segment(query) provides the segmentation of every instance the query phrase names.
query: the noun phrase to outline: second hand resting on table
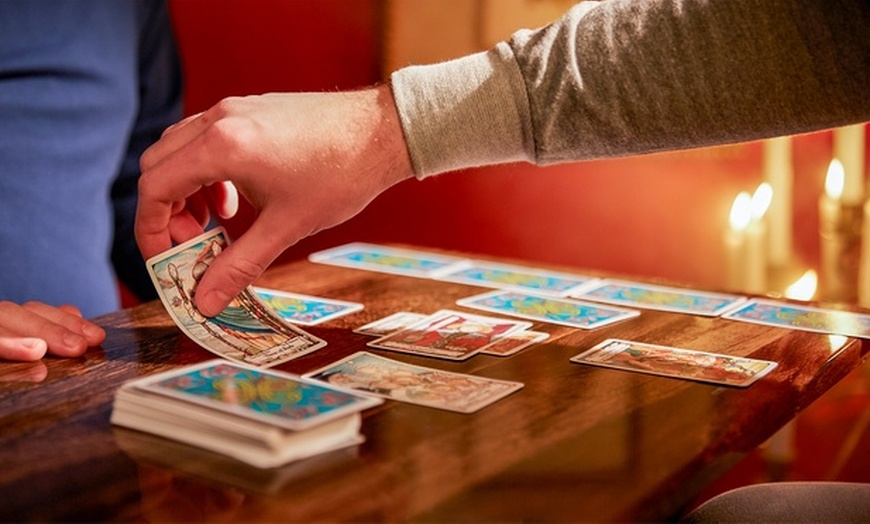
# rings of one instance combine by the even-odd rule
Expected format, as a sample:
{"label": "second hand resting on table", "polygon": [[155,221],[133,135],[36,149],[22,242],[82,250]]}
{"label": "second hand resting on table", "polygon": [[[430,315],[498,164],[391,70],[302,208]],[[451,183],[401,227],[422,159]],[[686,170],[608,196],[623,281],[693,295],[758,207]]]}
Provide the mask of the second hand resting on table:
{"label": "second hand resting on table", "polygon": [[56,307],[37,302],[18,304],[7,301],[0,301],[0,360],[37,361],[47,354],[64,357],[79,357],[90,347],[99,345],[105,339],[106,333],[101,327],[83,318],[77,308],[67,305]]}

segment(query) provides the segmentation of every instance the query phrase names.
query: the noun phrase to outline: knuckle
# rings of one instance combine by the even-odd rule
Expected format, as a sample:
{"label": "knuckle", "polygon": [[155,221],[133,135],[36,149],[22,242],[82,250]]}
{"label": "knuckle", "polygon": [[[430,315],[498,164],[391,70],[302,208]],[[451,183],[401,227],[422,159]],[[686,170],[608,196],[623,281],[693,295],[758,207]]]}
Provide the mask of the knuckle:
{"label": "knuckle", "polygon": [[202,116],[217,121],[238,112],[243,101],[243,97],[233,96],[223,98],[219,101]]}
{"label": "knuckle", "polygon": [[143,173],[149,171],[155,163],[153,159],[155,154],[152,149],[149,148],[144,151],[140,157],[139,161],[140,171]]}
{"label": "knuckle", "polygon": [[152,190],[152,185],[151,178],[148,173],[143,170],[138,180],[137,186],[140,197],[146,197],[150,195]]}
{"label": "knuckle", "polygon": [[22,302],[22,307],[29,310],[36,310],[41,309],[41,308],[43,304],[37,301],[31,300],[23,303]]}
{"label": "knuckle", "polygon": [[236,261],[229,269],[227,276],[232,284],[237,287],[242,288],[248,285],[261,275],[265,270],[264,266],[252,260],[246,259],[241,259]]}
{"label": "knuckle", "polygon": [[202,135],[206,150],[213,151],[220,151],[228,161],[238,161],[247,149],[247,145],[251,140],[247,137],[251,134],[248,129],[250,126],[245,123],[244,119],[238,118],[227,118],[219,121],[208,127]]}

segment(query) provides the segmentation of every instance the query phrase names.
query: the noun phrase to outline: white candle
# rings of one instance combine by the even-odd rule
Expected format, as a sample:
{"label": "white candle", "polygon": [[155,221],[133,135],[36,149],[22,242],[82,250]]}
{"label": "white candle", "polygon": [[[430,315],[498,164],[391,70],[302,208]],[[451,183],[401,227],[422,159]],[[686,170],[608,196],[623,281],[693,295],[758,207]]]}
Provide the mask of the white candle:
{"label": "white candle", "polygon": [[735,199],[732,205],[729,220],[729,226],[725,236],[725,242],[727,266],[727,281],[728,289],[732,291],[745,291],[745,271],[746,231],[751,219],[751,196],[746,192],[741,192]]}
{"label": "white candle", "polygon": [[864,191],[865,128],[863,124],[859,124],[834,129],[834,157],[842,162],[845,176],[841,201],[846,205],[855,205],[863,203]]}
{"label": "white candle", "polygon": [[843,201],[846,177],[842,163],[835,158],[831,162],[825,178],[825,190],[819,201],[819,217],[821,254],[820,269],[820,289],[823,300],[853,303],[858,299],[858,281],[862,218],[863,210],[861,204],[848,204]]}
{"label": "white candle", "polygon": [[767,237],[768,233],[765,215],[772,201],[772,188],[766,181],[757,188],[751,199],[751,219],[746,231],[747,237],[747,252],[746,271],[747,275],[745,291],[758,294],[766,293],[767,288]]}
{"label": "white candle", "polygon": [[732,206],[728,231],[725,237],[728,265],[728,285],[731,290],[759,294],[766,292],[767,280],[767,251],[766,238],[767,232],[764,216],[770,202],[772,191],[769,184],[763,183],[752,196],[745,192],[739,193]]}
{"label": "white candle", "polygon": [[791,262],[792,254],[792,205],[793,183],[792,142],[791,137],[780,137],[763,141],[763,162],[762,167],[764,180],[772,186],[773,196],[767,216],[768,230],[768,253],[770,264],[779,267],[787,266]]}

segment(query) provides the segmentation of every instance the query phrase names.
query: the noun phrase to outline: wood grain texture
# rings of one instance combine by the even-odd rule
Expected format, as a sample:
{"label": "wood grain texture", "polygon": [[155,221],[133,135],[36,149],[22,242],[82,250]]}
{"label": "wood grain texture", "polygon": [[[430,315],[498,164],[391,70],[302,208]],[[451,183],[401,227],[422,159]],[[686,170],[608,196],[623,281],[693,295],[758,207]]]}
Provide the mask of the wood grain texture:
{"label": "wood grain texture", "polygon": [[[510,357],[476,356],[462,363],[375,350],[371,351],[412,364],[525,383],[524,389],[474,414],[466,415],[391,401],[364,413],[363,431],[368,440],[360,446],[271,470],[258,470],[225,457],[108,424],[114,392],[127,380],[213,357],[179,332],[158,302],[98,318],[108,332],[107,342],[78,359],[49,359],[36,363],[0,363],[0,521],[234,520],[239,521],[380,521],[661,520],[677,516],[699,491],[859,365],[868,351],[852,338],[843,343],[824,335],[679,314],[645,311],[638,318],[589,331],[536,322],[534,329],[552,334],[548,340]],[[397,311],[428,313],[444,308],[460,309],[454,301],[486,290],[471,286],[300,262],[271,269],[257,284],[305,294],[364,303],[364,310],[306,330],[328,341],[327,347],[277,368],[301,374],[363,349],[371,338],[351,330]],[[568,358],[610,337],[773,360],[781,364],[769,375],[745,390],[572,364]]]}

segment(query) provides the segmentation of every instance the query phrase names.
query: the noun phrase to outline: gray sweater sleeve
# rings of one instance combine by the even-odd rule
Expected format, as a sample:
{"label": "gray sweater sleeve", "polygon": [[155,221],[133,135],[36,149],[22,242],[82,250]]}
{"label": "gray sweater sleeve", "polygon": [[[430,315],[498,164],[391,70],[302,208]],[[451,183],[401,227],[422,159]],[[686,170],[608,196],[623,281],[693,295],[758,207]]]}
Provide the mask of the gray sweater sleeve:
{"label": "gray sweater sleeve", "polygon": [[392,75],[391,82],[414,169],[419,177],[462,168],[521,160],[541,165],[559,162],[632,155],[737,142],[812,131],[870,120],[870,0],[611,0],[603,2],[581,2],[557,21],[541,29],[520,31],[491,50],[440,64],[403,68]]}

